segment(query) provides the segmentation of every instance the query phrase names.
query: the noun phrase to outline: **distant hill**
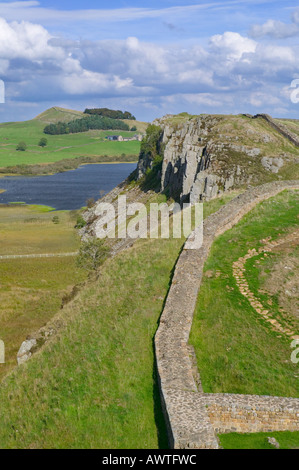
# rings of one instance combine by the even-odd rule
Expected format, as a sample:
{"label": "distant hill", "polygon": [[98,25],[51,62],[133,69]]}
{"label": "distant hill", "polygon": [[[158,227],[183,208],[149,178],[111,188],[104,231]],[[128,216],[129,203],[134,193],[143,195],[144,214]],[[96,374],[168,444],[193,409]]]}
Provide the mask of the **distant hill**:
{"label": "distant hill", "polygon": [[[67,109],[55,106],[55,107],[50,108],[37,116],[33,120],[41,122],[47,124],[54,124],[60,122],[69,122],[76,119],[85,118],[89,115],[82,112],[75,110]],[[131,127],[136,126],[138,132],[145,133],[148,123],[134,120],[124,119],[126,120],[122,120]]]}
{"label": "distant hill", "polygon": [[79,111],[73,110],[57,107],[52,107],[35,117],[34,119],[48,124],[60,122],[68,122],[74,119],[82,118],[86,117],[83,112]]}

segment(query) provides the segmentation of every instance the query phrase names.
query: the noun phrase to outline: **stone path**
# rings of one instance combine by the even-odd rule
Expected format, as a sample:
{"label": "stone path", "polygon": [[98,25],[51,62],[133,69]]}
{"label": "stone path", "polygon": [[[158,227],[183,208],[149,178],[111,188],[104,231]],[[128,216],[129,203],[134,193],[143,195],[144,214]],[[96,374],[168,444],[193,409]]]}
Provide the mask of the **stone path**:
{"label": "stone path", "polygon": [[[286,236],[277,240],[267,241],[267,243],[257,250],[253,249],[249,250],[247,254],[233,263],[233,273],[238,287],[241,293],[249,302],[256,312],[260,315],[270,324],[272,329],[279,333],[285,334],[292,339],[299,339],[299,335],[296,335],[295,332],[286,327],[282,326],[277,319],[275,319],[269,310],[265,308],[259,300],[250,290],[248,283],[245,276],[245,262],[249,259],[263,253],[269,253],[278,246],[286,243],[290,243],[294,240],[295,234],[291,233]],[[299,237],[298,233],[297,238]]]}
{"label": "stone path", "polygon": [[204,235],[202,248],[196,250],[188,249],[188,240],[178,260],[171,285],[155,338],[155,352],[162,405],[168,430],[169,442],[172,448],[219,448],[216,432],[253,430],[249,423],[255,423],[255,428],[261,431],[280,430],[299,430],[299,399],[270,397],[258,397],[223,394],[211,395],[203,393],[197,386],[199,378],[194,376],[193,371],[194,367],[188,343],[192,321],[202,277],[204,265],[213,242],[216,237],[232,227],[258,203],[275,195],[286,189],[299,189],[299,181],[285,181],[266,184],[249,190],[233,199],[216,213],[204,220]]}

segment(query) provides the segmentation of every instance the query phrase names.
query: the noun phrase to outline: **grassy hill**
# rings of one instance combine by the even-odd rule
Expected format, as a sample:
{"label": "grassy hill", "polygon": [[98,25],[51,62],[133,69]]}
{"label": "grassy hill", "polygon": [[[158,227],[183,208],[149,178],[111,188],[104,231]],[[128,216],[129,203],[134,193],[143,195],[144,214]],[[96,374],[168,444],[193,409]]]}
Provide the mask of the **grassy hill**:
{"label": "grassy hill", "polygon": [[[132,137],[136,132],[91,130],[87,132],[77,134],[59,135],[55,136],[49,135],[45,136],[43,129],[47,123],[54,123],[60,121],[67,122],[73,119],[84,118],[84,114],[81,112],[54,107],[46,111],[30,121],[6,123],[0,124],[0,169],[14,167],[22,165],[45,165],[65,160],[91,158],[95,160],[108,162],[119,161],[137,161],[140,148],[140,142],[136,141],[124,142],[110,142],[104,137],[117,134],[126,137]],[[125,121],[131,126],[135,125],[138,132],[143,133],[147,126],[147,123],[136,121]],[[17,144],[22,141],[26,142],[28,149],[24,152],[16,150]],[[48,141],[48,145],[43,148],[38,145],[41,137],[46,137]],[[23,173],[22,168],[18,168],[18,172]],[[52,167],[51,172],[56,171]],[[8,168],[7,173],[10,172]]]}
{"label": "grassy hill", "polygon": [[35,117],[34,120],[40,121],[46,124],[61,122],[68,122],[74,119],[77,119],[81,117],[83,118],[85,116],[83,112],[79,111],[66,109],[64,108],[56,107],[52,107]]}

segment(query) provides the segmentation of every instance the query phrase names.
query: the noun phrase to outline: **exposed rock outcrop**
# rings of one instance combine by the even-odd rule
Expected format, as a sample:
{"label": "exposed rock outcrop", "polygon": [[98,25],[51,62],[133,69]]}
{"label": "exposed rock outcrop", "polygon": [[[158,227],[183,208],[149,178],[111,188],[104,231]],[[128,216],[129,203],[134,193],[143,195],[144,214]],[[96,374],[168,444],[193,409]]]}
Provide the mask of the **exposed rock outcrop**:
{"label": "exposed rock outcrop", "polygon": [[17,359],[18,365],[20,365],[26,362],[32,355],[33,351],[37,344],[37,343],[36,339],[31,339],[23,342],[18,352]]}
{"label": "exposed rock outcrop", "polygon": [[[201,200],[209,200],[230,189],[253,186],[278,179],[286,179],[281,171],[288,163],[294,163],[297,153],[295,138],[267,115],[251,116],[229,116],[207,115],[193,117],[185,114],[175,116],[168,116],[155,120],[153,124],[159,127],[161,131],[157,147],[163,158],[161,172],[161,190],[166,192],[177,201],[194,203]],[[152,167],[153,161],[150,155],[141,155],[138,165],[138,179],[144,177]],[[287,146],[291,152],[285,152]]]}

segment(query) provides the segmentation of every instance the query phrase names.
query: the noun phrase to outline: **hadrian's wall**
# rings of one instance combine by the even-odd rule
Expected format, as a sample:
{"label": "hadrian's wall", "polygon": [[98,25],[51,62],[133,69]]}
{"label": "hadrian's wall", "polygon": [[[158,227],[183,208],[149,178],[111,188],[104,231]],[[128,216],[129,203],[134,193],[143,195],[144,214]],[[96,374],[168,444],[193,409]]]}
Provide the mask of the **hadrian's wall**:
{"label": "hadrian's wall", "polygon": [[287,127],[280,123],[278,123],[278,121],[273,119],[270,115],[266,114],[257,114],[252,118],[256,118],[260,117],[266,120],[271,126],[273,128],[285,137],[290,141],[296,146],[299,147],[299,137],[295,134],[290,131]]}
{"label": "hadrian's wall", "polygon": [[205,403],[208,407],[208,412],[211,423],[214,429],[218,433],[236,432],[245,433],[257,432],[292,431],[299,431],[299,418],[298,399],[275,397],[268,396],[217,394],[211,394],[204,397]]}
{"label": "hadrian's wall", "polygon": [[266,184],[249,190],[235,198],[204,222],[203,246],[197,250],[188,249],[188,240],[178,260],[170,289],[155,338],[155,351],[162,405],[168,429],[170,446],[174,448],[218,448],[217,432],[237,431],[241,432],[289,430],[299,430],[299,399],[221,394],[204,394],[201,388],[199,375],[194,366],[193,356],[188,341],[205,261],[215,237],[229,229],[235,224],[258,203],[273,196],[286,189],[299,189],[299,181],[286,181]]}

